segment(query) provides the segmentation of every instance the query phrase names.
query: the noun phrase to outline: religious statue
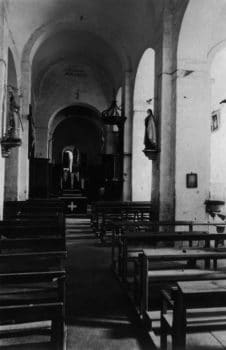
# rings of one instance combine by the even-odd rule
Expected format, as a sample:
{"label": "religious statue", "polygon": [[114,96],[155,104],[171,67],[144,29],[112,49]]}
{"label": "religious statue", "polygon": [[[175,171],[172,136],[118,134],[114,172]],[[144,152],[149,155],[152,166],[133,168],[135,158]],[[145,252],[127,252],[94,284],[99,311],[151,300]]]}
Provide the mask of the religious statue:
{"label": "religious statue", "polygon": [[16,135],[17,117],[18,119],[19,113],[19,106],[17,105],[13,89],[12,88],[8,90],[9,105],[8,110],[8,125],[7,132],[10,137],[15,137]]}
{"label": "religious statue", "polygon": [[147,115],[145,119],[145,130],[144,141],[145,149],[148,150],[155,150],[157,147],[157,133],[156,122],[155,118],[151,109],[148,109],[147,111]]}
{"label": "religious statue", "polygon": [[70,189],[71,177],[70,170],[67,168],[63,168],[62,181],[62,189]]}
{"label": "religious statue", "polygon": [[73,160],[72,164],[71,179],[71,189],[81,188],[80,187],[80,157],[81,157],[79,149],[78,149],[75,147],[73,151]]}

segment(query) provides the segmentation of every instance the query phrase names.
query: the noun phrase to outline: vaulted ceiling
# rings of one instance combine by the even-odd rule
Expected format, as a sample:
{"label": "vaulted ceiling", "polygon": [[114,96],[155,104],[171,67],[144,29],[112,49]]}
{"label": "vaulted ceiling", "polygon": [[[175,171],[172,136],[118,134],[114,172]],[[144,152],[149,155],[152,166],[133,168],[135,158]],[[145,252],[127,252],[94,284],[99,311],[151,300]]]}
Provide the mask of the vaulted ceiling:
{"label": "vaulted ceiling", "polygon": [[164,0],[96,0],[94,1],[86,0],[8,0],[8,7],[9,21],[12,26],[15,37],[15,41],[18,48],[21,51],[30,36],[36,29],[51,23],[72,18],[74,28],[78,28],[100,36],[107,42],[113,46],[126,50],[128,55],[130,55],[139,48],[153,38],[155,25],[157,23],[162,11]]}
{"label": "vaulted ceiling", "polygon": [[7,0],[8,21],[19,53],[21,56],[26,43],[37,30],[44,30],[45,36],[38,46],[33,63],[33,81],[45,73],[48,67],[58,60],[79,59],[88,62],[94,67],[103,69],[106,74],[116,80],[120,81],[123,69],[131,69],[135,68],[143,52],[147,47],[152,46],[156,33],[156,26],[161,16],[164,0],[43,0]]}

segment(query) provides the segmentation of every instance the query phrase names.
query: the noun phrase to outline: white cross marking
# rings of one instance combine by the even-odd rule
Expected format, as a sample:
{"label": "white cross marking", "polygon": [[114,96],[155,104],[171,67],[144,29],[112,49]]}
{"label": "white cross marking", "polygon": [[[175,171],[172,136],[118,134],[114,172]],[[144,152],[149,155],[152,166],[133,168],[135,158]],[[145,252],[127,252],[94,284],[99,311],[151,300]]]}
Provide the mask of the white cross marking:
{"label": "white cross marking", "polygon": [[71,205],[66,206],[72,211],[70,212],[75,211],[73,210],[77,208],[77,204],[76,206],[72,200],[70,204]]}

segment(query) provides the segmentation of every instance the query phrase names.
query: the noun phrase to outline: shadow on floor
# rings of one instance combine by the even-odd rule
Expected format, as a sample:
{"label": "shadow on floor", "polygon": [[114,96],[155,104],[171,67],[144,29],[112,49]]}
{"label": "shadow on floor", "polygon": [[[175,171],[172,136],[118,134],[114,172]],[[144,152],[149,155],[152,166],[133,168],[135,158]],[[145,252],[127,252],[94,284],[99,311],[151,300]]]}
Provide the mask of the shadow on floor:
{"label": "shadow on floor", "polygon": [[[67,270],[66,307],[66,316],[68,328],[68,343],[72,345],[74,337],[74,344],[78,350],[96,349],[95,339],[98,338],[97,342],[100,349],[117,349],[140,350],[147,349],[151,350],[150,342],[140,325],[136,320],[128,298],[123,292],[118,282],[115,278],[110,269],[110,265],[111,259],[110,255],[111,251],[109,247],[97,244],[96,240],[88,240],[84,245],[84,242],[70,244],[68,247]],[[84,329],[87,341],[79,339]],[[90,339],[93,339],[93,344],[90,343]]]}

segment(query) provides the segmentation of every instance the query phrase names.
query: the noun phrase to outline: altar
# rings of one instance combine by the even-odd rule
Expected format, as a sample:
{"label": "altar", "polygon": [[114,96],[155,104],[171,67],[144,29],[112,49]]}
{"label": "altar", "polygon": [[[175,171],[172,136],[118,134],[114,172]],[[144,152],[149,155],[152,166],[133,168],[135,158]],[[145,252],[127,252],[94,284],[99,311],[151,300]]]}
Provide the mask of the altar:
{"label": "altar", "polygon": [[64,191],[62,195],[58,198],[60,199],[64,202],[64,206],[65,210],[64,209],[65,215],[67,215],[72,216],[78,214],[86,214],[87,212],[87,197],[83,195],[82,194],[80,191]]}

